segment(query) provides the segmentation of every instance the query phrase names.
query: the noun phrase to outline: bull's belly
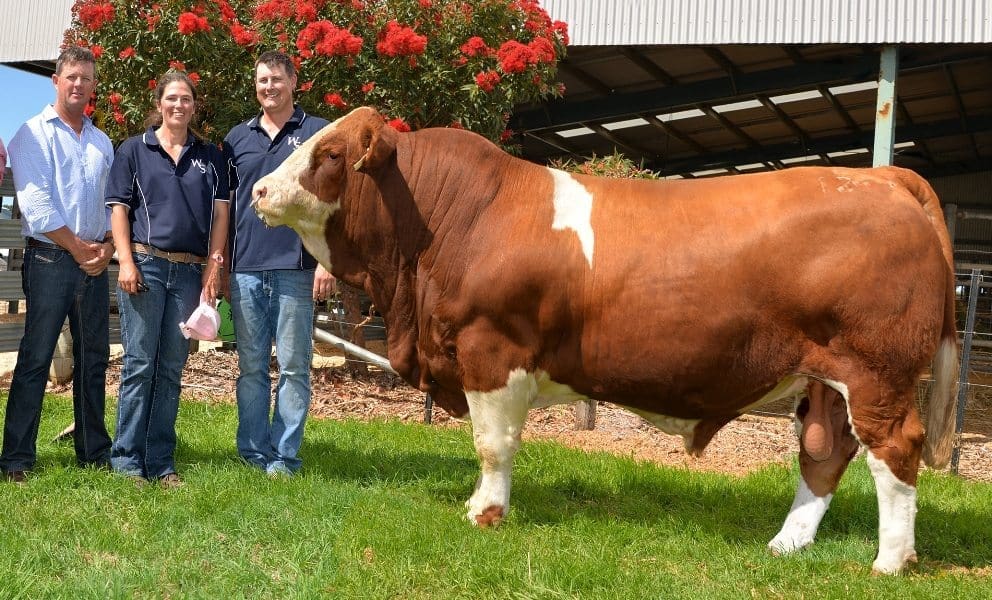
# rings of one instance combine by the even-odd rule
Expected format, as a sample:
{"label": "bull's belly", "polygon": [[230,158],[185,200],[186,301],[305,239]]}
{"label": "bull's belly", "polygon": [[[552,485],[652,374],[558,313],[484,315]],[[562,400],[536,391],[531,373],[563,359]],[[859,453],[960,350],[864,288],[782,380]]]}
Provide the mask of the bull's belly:
{"label": "bull's belly", "polygon": [[[703,419],[715,415],[699,414],[697,418],[676,417],[665,413],[665,408],[673,409],[673,406],[663,407],[659,405],[659,411],[653,411],[643,406],[634,407],[599,396],[597,400],[607,401],[622,407],[639,416],[667,434],[684,436],[688,448],[691,443],[691,438],[696,427]],[[592,398],[575,390],[568,385],[553,380],[548,373],[539,370],[530,375],[537,391],[530,403],[530,408],[539,408],[559,404],[588,400]],[[808,377],[801,374],[793,374],[783,378],[774,388],[756,400],[733,411],[737,415],[742,414],[766,404],[790,398],[796,401],[805,395]],[[674,413],[682,411],[670,410]]]}

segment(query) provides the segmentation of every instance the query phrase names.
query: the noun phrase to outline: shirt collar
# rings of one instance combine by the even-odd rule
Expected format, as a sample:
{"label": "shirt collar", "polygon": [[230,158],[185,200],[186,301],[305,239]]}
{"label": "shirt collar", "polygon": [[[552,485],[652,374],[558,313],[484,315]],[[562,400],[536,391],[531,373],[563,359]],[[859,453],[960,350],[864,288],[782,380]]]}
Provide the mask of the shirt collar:
{"label": "shirt collar", "polygon": [[[156,127],[150,125],[143,134],[143,140],[146,145],[157,147],[161,145],[155,133]],[[197,138],[190,132],[188,132],[184,147],[192,146],[195,143]]]}
{"label": "shirt collar", "polygon": [[[306,115],[302,108],[298,104],[294,104],[294,112],[288,120],[287,125],[291,123],[298,126],[305,119]],[[249,121],[249,127],[258,130],[262,130],[260,123],[261,118],[263,113],[260,110],[255,117]],[[282,129],[285,129],[285,124]]]}
{"label": "shirt collar", "polygon": [[[61,121],[61,117],[57,113],[52,104],[47,104],[43,109],[41,115],[44,120],[49,122],[54,120]],[[83,130],[93,126],[91,119],[84,114],[83,117]]]}

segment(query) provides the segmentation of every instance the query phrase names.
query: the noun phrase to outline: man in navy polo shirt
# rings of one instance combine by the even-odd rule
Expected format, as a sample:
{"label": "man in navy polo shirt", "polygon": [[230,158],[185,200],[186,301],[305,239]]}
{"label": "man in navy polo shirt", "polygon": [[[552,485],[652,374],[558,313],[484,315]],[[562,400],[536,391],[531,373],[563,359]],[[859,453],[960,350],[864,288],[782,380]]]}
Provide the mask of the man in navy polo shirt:
{"label": "man in navy polo shirt", "polygon": [[[236,391],[239,419],[237,442],[239,456],[273,476],[290,476],[300,468],[299,450],[310,400],[310,376],[314,301],[325,301],[333,290],[334,279],[303,247],[299,236],[288,227],[267,228],[251,208],[252,186],[263,176],[275,170],[298,146],[329,124],[326,120],[307,114],[292,101],[297,79],[294,65],[284,53],[264,52],[255,63],[255,87],[261,113],[231,129],[224,141],[224,152],[230,168],[230,183],[233,193],[230,242],[230,295],[240,369]],[[280,373],[270,422],[271,388],[269,365],[273,338]]]}

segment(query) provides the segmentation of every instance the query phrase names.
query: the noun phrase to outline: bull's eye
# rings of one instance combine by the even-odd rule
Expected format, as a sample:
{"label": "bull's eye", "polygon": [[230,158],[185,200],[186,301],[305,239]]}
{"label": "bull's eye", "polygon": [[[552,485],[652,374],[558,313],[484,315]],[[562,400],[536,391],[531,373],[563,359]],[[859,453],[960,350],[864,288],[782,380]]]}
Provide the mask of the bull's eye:
{"label": "bull's eye", "polygon": [[336,160],[340,158],[340,154],[333,152],[329,152],[326,157],[330,160]]}

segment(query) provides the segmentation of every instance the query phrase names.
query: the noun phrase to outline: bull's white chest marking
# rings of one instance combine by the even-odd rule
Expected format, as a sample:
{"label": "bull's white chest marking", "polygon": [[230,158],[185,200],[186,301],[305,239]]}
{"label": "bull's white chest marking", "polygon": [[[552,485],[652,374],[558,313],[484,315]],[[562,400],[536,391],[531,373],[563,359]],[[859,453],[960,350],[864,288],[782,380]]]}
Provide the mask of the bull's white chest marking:
{"label": "bull's white chest marking", "polygon": [[593,199],[592,194],[569,174],[559,170],[549,169],[554,182],[553,202],[554,212],[552,226],[554,230],[572,229],[579,238],[583,253],[591,269],[592,268],[594,247],[594,235],[591,224],[591,215]]}
{"label": "bull's white chest marking", "polygon": [[340,207],[340,201],[330,204],[321,202],[314,197],[308,208],[312,217],[297,220],[297,231],[305,248],[311,253],[326,270],[330,271],[332,266],[330,252],[325,233],[325,228],[329,219]]}

